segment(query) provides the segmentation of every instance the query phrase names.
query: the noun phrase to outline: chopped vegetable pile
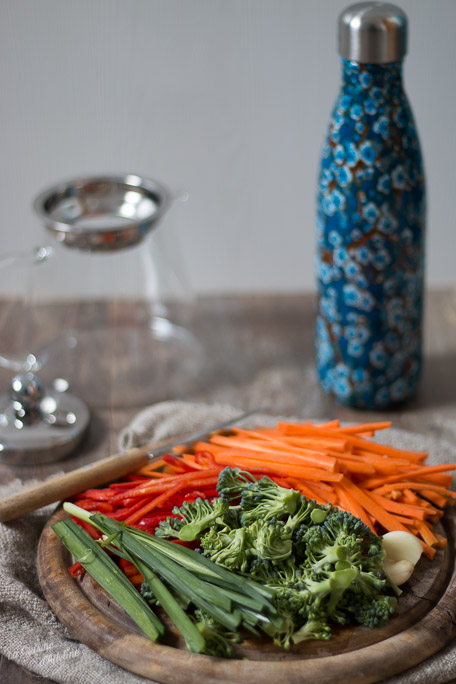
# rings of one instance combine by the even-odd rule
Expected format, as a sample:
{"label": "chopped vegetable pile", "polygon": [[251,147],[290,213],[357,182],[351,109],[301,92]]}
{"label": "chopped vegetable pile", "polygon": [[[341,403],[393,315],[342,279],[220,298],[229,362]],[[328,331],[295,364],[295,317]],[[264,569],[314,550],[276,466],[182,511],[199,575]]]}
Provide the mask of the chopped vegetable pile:
{"label": "chopped vegetable pile", "polygon": [[160,522],[171,514],[174,507],[198,498],[207,499],[217,496],[216,487],[218,476],[225,466],[243,468],[258,477],[266,474],[279,485],[297,490],[308,499],[314,499],[320,504],[330,503],[358,517],[376,534],[397,530],[411,532],[419,539],[427,556],[433,558],[437,548],[446,546],[446,539],[432,529],[442,516],[445,506],[453,504],[456,493],[450,489],[455,464],[425,465],[427,453],[382,445],[370,439],[376,432],[390,427],[390,422],[340,426],[338,420],[320,424],[278,422],[275,428],[259,427],[254,430],[234,428],[229,435],[213,434],[207,442],[196,442],[191,453],[183,453],[178,456],[168,455],[142,469],[122,482],[111,484],[108,488],[87,490],[74,499],[84,509],[101,512],[113,518],[152,532]]}
{"label": "chopped vegetable pile", "polygon": [[[64,506],[74,519],[57,523],[53,528],[77,560],[70,570],[73,577],[87,571],[115,598],[153,641],[164,637],[164,628],[154,611],[159,604],[185,638],[188,650],[222,656],[231,655],[233,641],[241,640],[246,631],[271,638],[275,644],[287,647],[308,639],[330,639],[333,627],[353,622],[371,627],[384,624],[394,611],[400,591],[396,585],[408,579],[422,551],[431,559],[447,540],[433,529],[446,505],[454,503],[455,492],[450,489],[455,464],[425,466],[426,453],[385,446],[369,439],[377,430],[389,428],[389,422],[342,427],[337,420],[321,424],[279,422],[275,428],[233,429],[227,434],[212,434],[207,442],[197,442],[192,451],[167,456],[108,488],[87,490]],[[396,557],[397,539],[389,540],[389,553],[382,546],[382,534],[394,532],[410,538],[412,559]]]}
{"label": "chopped vegetable pile", "polygon": [[[397,599],[385,593],[390,587],[399,595],[399,590],[383,571],[384,554],[380,539],[359,519],[328,504],[324,506],[308,500],[297,491],[281,487],[266,476],[258,481],[249,473],[227,468],[220,475],[218,485],[220,496],[211,503],[198,499],[175,510],[175,515],[160,523],[154,536],[99,514],[90,514],[71,503],[65,505],[65,510],[95,527],[103,535],[101,545],[132,564],[143,577],[140,596],[132,586],[125,593],[125,582],[111,558],[72,520],[59,521],[53,528],[62,541],[84,567],[123,607],[153,641],[163,636],[164,630],[155,613],[151,616],[151,607],[158,603],[168,615],[182,634],[189,650],[223,657],[231,654],[231,641],[241,641],[244,631],[272,638],[275,644],[289,648],[291,644],[311,639],[330,639],[332,625],[354,622],[371,627],[384,624],[396,607]],[[189,541],[200,540],[203,554],[167,541],[164,536]],[[148,605],[141,605],[141,594]]]}

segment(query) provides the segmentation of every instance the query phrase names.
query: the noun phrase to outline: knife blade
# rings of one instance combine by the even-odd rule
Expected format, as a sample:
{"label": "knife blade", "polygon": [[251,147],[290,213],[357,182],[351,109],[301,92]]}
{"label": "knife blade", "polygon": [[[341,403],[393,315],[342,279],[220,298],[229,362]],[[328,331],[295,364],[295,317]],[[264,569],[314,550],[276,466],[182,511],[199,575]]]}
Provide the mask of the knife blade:
{"label": "knife blade", "polygon": [[56,476],[3,498],[0,502],[0,522],[7,522],[49,504],[65,499],[89,488],[98,486],[110,481],[114,481],[136,470],[157,459],[175,447],[182,445],[186,446],[212,433],[229,427],[253,415],[265,410],[264,408],[257,408],[182,438],[178,438],[154,448],[154,445],[147,445],[141,448],[133,448],[106,458],[94,462],[61,475]]}

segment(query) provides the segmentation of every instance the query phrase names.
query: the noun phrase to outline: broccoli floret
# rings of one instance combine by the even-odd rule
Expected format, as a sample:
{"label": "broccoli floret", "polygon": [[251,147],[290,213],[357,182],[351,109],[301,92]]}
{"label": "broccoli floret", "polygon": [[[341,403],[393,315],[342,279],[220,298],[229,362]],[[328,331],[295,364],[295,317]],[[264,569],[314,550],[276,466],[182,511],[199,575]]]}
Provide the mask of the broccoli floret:
{"label": "broccoli floret", "polygon": [[195,502],[191,503],[185,502],[181,508],[173,509],[173,513],[177,513],[182,519],[183,525],[180,527],[178,536],[181,541],[192,541],[199,538],[202,532],[206,529],[226,512],[228,508],[228,503],[220,498],[215,498],[212,502],[198,498]]}
{"label": "broccoli floret", "polygon": [[177,517],[168,517],[164,520],[159,523],[155,530],[155,536],[163,538],[167,538],[171,537],[178,538],[180,530],[186,522],[180,518],[176,516]]}
{"label": "broccoli floret", "polygon": [[249,567],[249,574],[255,581],[260,582],[269,586],[274,586],[274,579],[277,575],[275,565],[268,560],[253,554]]}
{"label": "broccoli floret", "polygon": [[140,592],[143,597],[151,606],[156,605],[157,605],[157,600],[146,579],[141,583]]}
{"label": "broccoli floret", "polygon": [[331,638],[331,627],[323,617],[312,617],[291,635],[291,641],[295,644],[308,640],[327,640]]}
{"label": "broccoli floret", "polygon": [[315,500],[307,500],[305,496],[300,496],[300,503],[293,515],[290,515],[286,521],[286,528],[293,532],[300,527],[306,528],[309,526],[317,525],[323,523],[327,516],[328,512],[331,508],[330,504],[324,506],[317,504]]}
{"label": "broccoli floret", "polygon": [[301,573],[299,568],[295,564],[293,557],[289,557],[285,562],[274,568],[267,580],[267,585],[274,588],[278,588],[280,590],[296,586],[300,580]]}
{"label": "broccoli floret", "polygon": [[313,571],[316,572],[324,568],[329,564],[334,566],[339,561],[345,561],[348,556],[348,551],[347,547],[339,544],[335,544],[329,540],[327,535],[322,527],[318,526],[308,527],[300,539],[305,545],[305,553]]}
{"label": "broccoli floret", "polygon": [[296,626],[295,617],[291,606],[286,600],[280,601],[279,599],[278,603],[279,609],[279,619],[275,620],[272,619],[268,629],[264,631],[273,639],[274,645],[289,649],[291,645],[291,639],[293,634],[296,630]]}
{"label": "broccoli floret", "polygon": [[397,604],[397,598],[392,596],[379,595],[374,598],[364,597],[359,597],[355,604],[354,617],[359,623],[367,627],[377,627],[386,624],[391,614],[395,611]]}
{"label": "broccoli floret", "polygon": [[[297,535],[300,543],[304,545],[305,563],[315,572],[324,569],[330,569],[338,564],[338,570],[346,567],[355,566],[362,572],[369,573],[382,574],[384,553],[381,547],[381,540],[359,519],[346,512],[333,508],[328,514],[323,524],[318,526],[309,527],[305,530],[300,528]],[[375,585],[375,593],[382,591],[381,577],[375,577],[369,579],[361,574],[358,580],[362,586]]]}
{"label": "broccoli floret", "polygon": [[253,544],[254,554],[258,555],[258,557],[267,561],[278,562],[286,560],[292,554],[292,545],[291,534],[285,533],[284,522],[274,520],[256,521],[249,526],[248,530]]}
{"label": "broccoli floret", "polygon": [[265,475],[260,481],[251,484],[242,492],[241,503],[242,514],[241,519],[244,524],[248,525],[257,520],[262,521],[266,521],[272,518],[282,518],[295,512],[301,495],[298,491],[281,487]]}
{"label": "broccoli floret", "polygon": [[316,597],[315,608],[319,609],[324,601],[329,616],[333,615],[346,590],[350,587],[357,576],[358,570],[354,567],[322,573],[317,577],[310,575],[304,579],[304,583],[307,590]]}
{"label": "broccoli floret", "polygon": [[241,510],[239,506],[230,506],[227,510],[221,517],[225,526],[231,529],[237,529],[242,527],[241,520],[240,521]]}
{"label": "broccoli floret", "polygon": [[349,513],[336,508],[333,508],[327,517],[323,525],[323,532],[328,541],[336,545],[341,545],[347,548],[348,554],[352,563],[359,563],[363,565],[364,569],[374,569],[374,567],[382,568],[384,555],[381,545],[381,538],[377,537],[362,521]]}
{"label": "broccoli floret", "polygon": [[205,612],[201,610],[195,610],[195,623],[197,628],[205,640],[205,646],[203,653],[217,657],[230,657],[232,654],[232,643],[238,643],[241,639],[241,635],[236,632],[231,632],[221,625]]}
{"label": "broccoli floret", "polygon": [[377,595],[382,593],[386,584],[386,579],[379,573],[359,571],[356,579],[356,583],[364,595],[371,598],[375,598]]}
{"label": "broccoli floret", "polygon": [[220,472],[216,488],[218,493],[221,498],[229,502],[230,502],[234,499],[240,498],[243,491],[251,484],[257,482],[256,478],[253,475],[238,468],[233,469],[227,467]]}
{"label": "broccoli floret", "polygon": [[226,529],[220,532],[212,529],[201,538],[200,543],[204,551],[204,555],[208,557],[214,562],[231,570],[238,570],[242,572],[247,572],[249,563],[249,550],[248,545],[250,542],[246,528],[241,528],[230,530]]}

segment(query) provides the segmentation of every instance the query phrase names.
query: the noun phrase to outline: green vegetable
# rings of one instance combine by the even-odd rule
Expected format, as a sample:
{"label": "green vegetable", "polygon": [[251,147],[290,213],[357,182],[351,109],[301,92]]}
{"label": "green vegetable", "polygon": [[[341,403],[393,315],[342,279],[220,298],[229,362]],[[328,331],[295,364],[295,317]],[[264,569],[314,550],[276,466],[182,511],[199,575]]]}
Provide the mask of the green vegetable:
{"label": "green vegetable", "polygon": [[117,565],[81,527],[71,520],[64,520],[55,524],[52,528],[67,549],[86,570],[122,607],[126,612],[149,638],[154,641],[163,636],[165,632],[163,625],[140,594],[136,590],[131,583]]}
{"label": "green vegetable", "polygon": [[219,564],[231,570],[245,572],[247,571],[249,562],[248,551],[251,545],[251,540],[246,529],[242,527],[230,530],[226,528],[220,531],[215,528],[211,528],[201,539],[201,544],[205,551],[207,556],[214,562]]}
{"label": "green vegetable", "polygon": [[163,583],[150,569],[148,566],[137,558],[135,559],[131,558],[131,560],[144,577],[144,581],[150,591],[151,590],[176,627],[184,637],[188,650],[199,653],[205,649],[205,641],[199,630],[197,630],[185,611],[180,604]]}
{"label": "green vegetable", "polygon": [[281,487],[274,482],[269,478],[265,476],[260,480],[247,486],[243,491],[241,496],[242,522],[247,525],[255,521],[262,521],[266,522],[272,518],[281,518],[294,513],[300,501],[301,497],[299,492],[294,490]]}
{"label": "green vegetable", "polygon": [[294,490],[284,490],[265,478],[256,483],[249,483],[247,476],[236,470],[225,469],[221,474],[218,490],[225,499],[240,497],[241,520],[235,528],[212,526],[199,540],[206,556],[228,568],[235,568],[276,591],[275,604],[283,624],[269,630],[274,642],[286,647],[299,640],[314,638],[329,638],[332,624],[347,624],[354,620],[364,625],[373,626],[383,624],[394,611],[397,601],[395,597],[384,595],[389,583],[383,567],[384,554],[380,541],[361,520],[330,505],[322,506],[301,496],[297,500]]}
{"label": "green vegetable", "polygon": [[331,638],[331,628],[324,619],[315,617],[309,619],[306,623],[293,633],[290,640],[295,644],[297,644],[303,641],[316,639],[319,640],[326,640]]}
{"label": "green vegetable", "polygon": [[360,598],[354,610],[355,619],[361,624],[367,627],[377,627],[386,624],[391,614],[395,611],[397,604],[397,598],[393,596],[379,595],[373,599],[365,596]]}
{"label": "green vegetable", "polygon": [[238,468],[232,469],[227,467],[220,472],[216,489],[222,499],[228,502],[238,499],[249,485],[257,482],[256,478],[251,474]]}
{"label": "green vegetable", "polygon": [[204,653],[218,657],[229,657],[232,653],[232,648],[231,644],[239,642],[241,639],[239,632],[231,632],[222,626],[209,615],[201,610],[195,610],[196,628],[204,639],[205,643]]}
{"label": "green vegetable", "polygon": [[225,501],[219,498],[214,499],[212,504],[207,500],[198,499],[192,503],[185,502],[181,508],[174,509],[173,512],[181,516],[184,524],[180,527],[178,537],[183,541],[192,541],[199,538],[200,534],[219,518],[228,510],[229,504]]}
{"label": "green vegetable", "polygon": [[[102,515],[91,515],[71,504],[65,504],[64,509],[96,526],[105,536],[103,546],[131,561],[145,578],[140,591],[148,601],[162,607],[183,635],[189,650],[225,657],[231,654],[233,641],[237,641],[246,630],[258,636],[266,633],[276,644],[286,648],[305,640],[330,638],[332,625],[354,622],[370,627],[384,624],[395,610],[397,598],[386,594],[389,582],[383,568],[384,554],[380,541],[362,521],[330,505],[322,506],[292,490],[281,487],[266,476],[258,481],[249,473],[236,469],[225,468],[220,474],[217,490],[221,496],[211,501],[198,499],[172,511],[177,516],[161,522],[155,537]],[[201,553],[170,541],[164,537],[177,537],[184,541],[199,539]],[[105,555],[97,543],[90,540],[98,554]],[[129,594],[135,591],[127,579]]]}
{"label": "green vegetable", "polygon": [[[65,510],[75,516],[89,522],[102,532],[105,538],[102,544],[134,564],[145,579],[142,586],[142,591],[149,601],[159,603],[183,635],[189,650],[196,652],[214,652],[214,646],[208,645],[204,636],[209,634],[207,626],[203,629],[192,621],[182,608],[182,597],[199,610],[201,615],[208,616],[219,632],[224,630],[235,638],[240,638],[239,628],[255,629],[257,625],[269,627],[270,621],[268,614],[272,615],[277,611],[268,599],[275,593],[257,586],[250,580],[238,577],[218,566],[194,551],[152,536],[99,514],[92,515],[72,504],[64,504]],[[144,601],[117,567],[113,564],[128,585],[130,591]],[[99,547],[97,543],[91,540],[98,553],[109,558]]]}

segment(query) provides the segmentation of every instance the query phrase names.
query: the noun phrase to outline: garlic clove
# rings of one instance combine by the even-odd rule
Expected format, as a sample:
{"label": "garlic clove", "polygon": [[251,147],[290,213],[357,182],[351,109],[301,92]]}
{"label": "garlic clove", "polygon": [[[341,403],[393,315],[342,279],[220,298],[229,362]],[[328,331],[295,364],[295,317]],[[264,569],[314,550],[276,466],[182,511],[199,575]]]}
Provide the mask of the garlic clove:
{"label": "garlic clove", "polygon": [[398,561],[407,560],[414,566],[418,561],[423,551],[422,545],[416,537],[410,533],[402,531],[393,531],[385,534],[382,541],[382,547],[386,554],[386,559],[393,561]]}
{"label": "garlic clove", "polygon": [[414,570],[414,565],[410,561],[406,560],[393,561],[387,558],[384,560],[384,567],[385,571],[392,581],[398,586],[402,585],[409,580]]}

